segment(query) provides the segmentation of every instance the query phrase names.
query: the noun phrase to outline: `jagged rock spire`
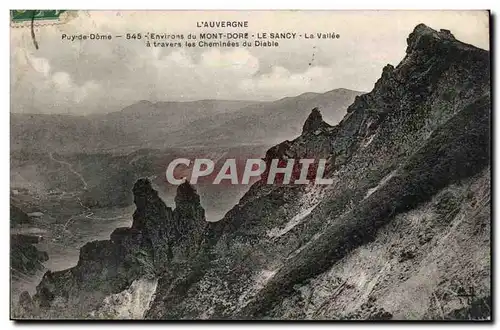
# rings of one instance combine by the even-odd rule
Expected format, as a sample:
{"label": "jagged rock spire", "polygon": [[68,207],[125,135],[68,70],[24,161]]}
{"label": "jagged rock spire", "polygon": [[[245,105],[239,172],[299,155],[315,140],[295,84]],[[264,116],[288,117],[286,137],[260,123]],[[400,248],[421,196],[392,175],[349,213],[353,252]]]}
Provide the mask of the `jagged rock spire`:
{"label": "jagged rock spire", "polygon": [[189,202],[200,204],[200,198],[195,189],[188,181],[184,182],[178,186],[176,197],[175,196],[176,205],[180,203]]}
{"label": "jagged rock spire", "polygon": [[177,193],[175,199],[176,206],[175,211],[175,229],[178,238],[195,235],[206,226],[205,212],[200,202],[200,198],[195,189],[191,184],[187,181],[178,186]]}
{"label": "jagged rock spire", "polygon": [[311,132],[313,132],[320,128],[325,127],[329,127],[330,125],[323,121],[323,118],[318,108],[316,107],[314,108],[313,108],[309,116],[306,120],[304,124],[302,133],[305,134]]}
{"label": "jagged rock spire", "polygon": [[157,225],[165,222],[170,213],[165,204],[158,196],[157,191],[153,189],[150,181],[146,178],[143,178],[136,181],[133,188],[134,202],[137,208],[133,216],[134,221],[132,227],[133,228],[143,230],[146,226],[149,227],[148,222],[153,223]]}
{"label": "jagged rock spire", "polygon": [[176,206],[174,210],[167,206],[158,195],[157,191],[153,189],[151,182],[147,179],[139,179],[135,184],[133,190],[135,203],[137,208],[133,216],[134,220],[132,228],[140,230],[152,245],[155,257],[155,263],[170,262],[172,259],[181,260],[185,259],[196,254],[203,237],[203,231],[206,226],[205,211],[201,205],[200,198],[195,189],[187,181],[178,186],[175,201]]}

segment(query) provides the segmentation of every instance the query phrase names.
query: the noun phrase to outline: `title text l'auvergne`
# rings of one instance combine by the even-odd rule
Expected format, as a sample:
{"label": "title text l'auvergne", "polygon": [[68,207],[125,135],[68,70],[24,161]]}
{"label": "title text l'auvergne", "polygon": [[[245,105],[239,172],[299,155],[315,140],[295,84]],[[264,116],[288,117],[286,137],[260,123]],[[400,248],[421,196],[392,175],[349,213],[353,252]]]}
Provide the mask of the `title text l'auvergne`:
{"label": "title text l'auvergne", "polygon": [[224,28],[228,27],[233,28],[246,28],[249,26],[248,21],[197,21],[195,25],[199,28]]}

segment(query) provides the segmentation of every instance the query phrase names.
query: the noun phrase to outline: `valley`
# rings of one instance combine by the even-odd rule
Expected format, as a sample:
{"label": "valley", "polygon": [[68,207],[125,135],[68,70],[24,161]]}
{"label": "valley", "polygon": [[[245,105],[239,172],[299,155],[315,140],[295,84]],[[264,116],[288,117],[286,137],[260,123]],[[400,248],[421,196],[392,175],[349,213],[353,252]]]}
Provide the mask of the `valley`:
{"label": "valley", "polygon": [[[250,106],[259,111],[266,111],[266,106],[255,102],[213,101],[208,100],[189,103],[155,104],[148,102],[140,102],[121,111],[100,116],[25,115],[13,114],[11,146],[11,203],[28,214],[42,214],[37,217],[31,217],[29,222],[11,229],[11,235],[39,235],[42,239],[35,248],[48,254],[48,260],[42,263],[45,270],[58,271],[75,266],[78,261],[79,249],[90,241],[107,239],[116,227],[130,226],[133,209],[132,185],[140,177],[149,177],[167,205],[174,205],[176,186],[168,183],[165,176],[168,163],[175,158],[209,158],[215,160],[215,169],[220,170],[226,159],[232,158],[242,162],[250,158],[262,158],[274,139],[271,132],[258,131],[260,138],[254,141],[243,136],[238,140],[231,139],[231,144],[217,143],[203,137],[203,131],[224,132],[226,123],[232,118],[251,122],[257,119],[253,111],[238,110]],[[231,207],[237,203],[253,182],[236,185],[215,185],[201,178],[197,186],[208,221],[219,221]],[[12,279],[12,293],[17,298],[23,290],[33,293],[44,272],[40,269],[33,274],[15,272]],[[331,111],[345,111],[347,102],[340,98],[342,107]],[[91,138],[78,138],[79,134],[91,134]],[[250,129],[247,134],[255,134],[256,130]],[[169,120],[165,126],[162,120]],[[272,101],[269,106],[276,106]],[[282,105],[285,112],[287,105]]]}

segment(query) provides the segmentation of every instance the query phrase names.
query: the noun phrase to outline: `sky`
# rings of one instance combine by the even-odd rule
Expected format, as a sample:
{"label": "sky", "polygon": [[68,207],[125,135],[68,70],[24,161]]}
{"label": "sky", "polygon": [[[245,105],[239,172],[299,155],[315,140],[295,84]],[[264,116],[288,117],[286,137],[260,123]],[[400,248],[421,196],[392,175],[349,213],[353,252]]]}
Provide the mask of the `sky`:
{"label": "sky", "polygon": [[[228,11],[123,11],[119,12],[101,11],[80,11],[71,13],[67,22],[61,24],[38,26],[34,30],[39,49],[35,48],[29,27],[11,27],[11,111],[23,113],[57,113],[82,115],[115,111],[141,100],[156,101],[185,101],[206,99],[257,100],[274,100],[307,92],[326,92],[339,87],[366,92],[371,90],[386,64],[397,65],[405,55],[406,39],[416,25],[423,23],[437,30],[448,28],[459,40],[489,50],[489,19],[487,11]],[[279,40],[280,46],[275,48],[252,47],[228,48],[164,48],[146,47],[144,40],[127,40],[123,38],[108,40],[67,41],[62,39],[62,34],[73,35],[93,33],[119,35],[141,32],[182,34],[206,32],[293,33],[334,33],[340,35],[339,39]],[[197,28],[197,21],[248,21],[248,28]]]}

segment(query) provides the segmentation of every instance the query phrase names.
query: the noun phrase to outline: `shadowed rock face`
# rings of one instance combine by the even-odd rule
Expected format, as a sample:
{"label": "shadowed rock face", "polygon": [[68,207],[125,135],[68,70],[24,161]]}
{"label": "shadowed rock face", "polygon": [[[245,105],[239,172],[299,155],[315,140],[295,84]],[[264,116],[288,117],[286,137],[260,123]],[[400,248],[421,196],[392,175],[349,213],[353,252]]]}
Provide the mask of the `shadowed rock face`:
{"label": "shadowed rock face", "polygon": [[144,230],[152,224],[157,227],[165,227],[168,221],[168,217],[171,216],[171,211],[159,197],[156,191],[151,186],[149,179],[139,179],[135,184],[133,188],[134,202],[136,206],[136,211],[134,211],[132,229]]}
{"label": "shadowed rock face", "polygon": [[323,118],[318,108],[314,108],[304,124],[302,134],[306,134],[311,132],[315,132],[317,130],[321,128],[325,128],[332,127],[322,120],[324,119]]}
{"label": "shadowed rock face", "polygon": [[39,243],[40,237],[33,235],[18,235],[10,235],[10,262],[11,268],[15,271],[14,275],[17,276],[17,272],[23,274],[33,275],[37,270],[44,270],[45,268],[42,263],[48,260],[48,253],[38,250],[33,244]]}
{"label": "shadowed rock face", "polygon": [[142,243],[149,245],[153,260],[153,265],[163,268],[171,257],[169,251],[175,237],[169,234],[173,231],[171,227],[175,225],[173,213],[158,196],[157,192],[151,187],[151,182],[147,179],[139,179],[135,184],[133,188],[134,202],[137,208],[133,215],[133,219],[132,230],[136,230],[141,232],[143,236]]}
{"label": "shadowed rock face", "polygon": [[30,219],[28,215],[26,213],[16,206],[12,204],[12,200],[11,202],[10,209],[10,226],[13,227],[24,224],[30,223]]}
{"label": "shadowed rock face", "polygon": [[[10,259],[11,281],[19,283],[29,283],[32,276],[37,276],[38,273],[46,270],[43,263],[49,259],[48,253],[37,249],[36,244],[40,243],[44,237],[40,234],[22,233],[22,226],[28,224],[33,224],[29,215],[13,204],[13,200],[11,200],[10,211],[10,227],[16,230],[17,234],[10,233]],[[16,292],[16,289],[11,288],[11,292]],[[15,284],[11,286],[15,287]]]}
{"label": "shadowed rock face", "polygon": [[176,198],[175,199],[176,207],[176,234],[178,239],[188,235],[193,232],[200,232],[200,224],[205,218],[204,210],[201,206],[200,202],[200,198],[193,186],[191,186],[187,181],[178,186]]}

